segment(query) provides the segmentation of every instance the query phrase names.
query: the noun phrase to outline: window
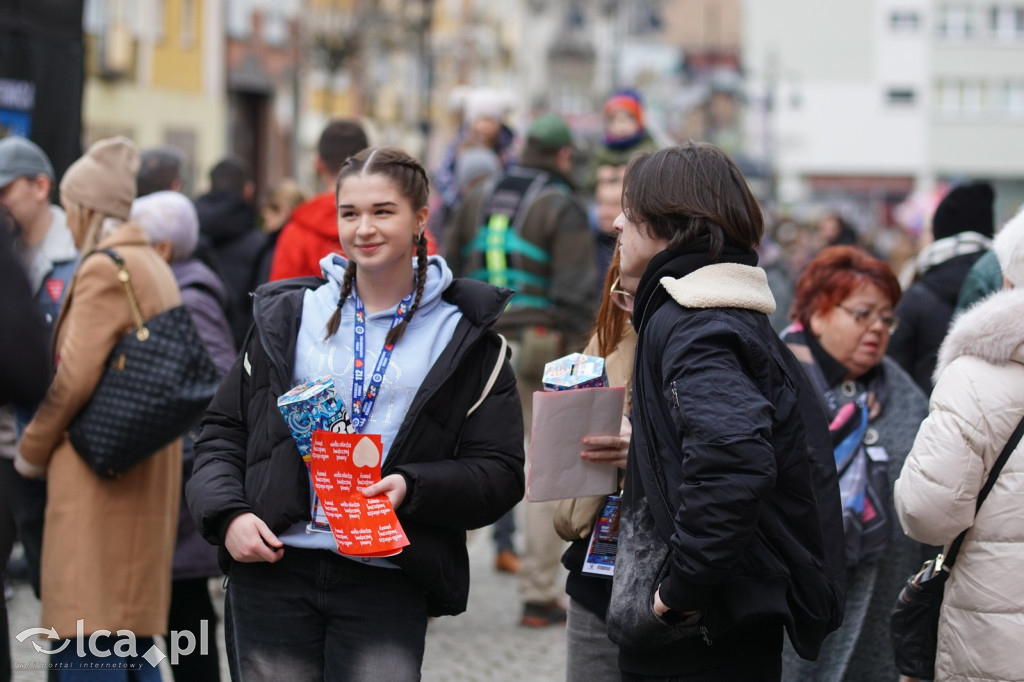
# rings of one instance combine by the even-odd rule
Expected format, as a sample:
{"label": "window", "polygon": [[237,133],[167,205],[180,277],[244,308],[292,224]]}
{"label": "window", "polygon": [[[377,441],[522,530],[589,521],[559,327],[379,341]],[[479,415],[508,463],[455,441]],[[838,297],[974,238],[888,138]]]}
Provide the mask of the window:
{"label": "window", "polygon": [[983,84],[979,81],[967,81],[963,83],[962,89],[961,106],[963,112],[969,114],[975,114],[981,111],[983,107],[984,91]]}
{"label": "window", "polygon": [[886,94],[887,104],[897,106],[912,106],[916,100],[916,94],[913,88],[902,88],[898,87],[888,89]]}
{"label": "window", "polygon": [[1015,15],[1014,7],[1003,5],[994,5],[988,8],[987,16],[988,22],[988,29],[991,36],[1000,40],[1011,40],[1016,36]]}
{"label": "window", "polygon": [[1020,81],[1011,81],[1004,83],[1001,92],[1001,109],[1012,116],[1016,117],[1020,117],[1024,116],[1024,80]]}
{"label": "window", "polygon": [[194,28],[196,24],[196,13],[195,0],[180,0],[179,44],[181,48],[186,49],[193,46],[195,39]]}
{"label": "window", "polygon": [[901,11],[897,10],[890,13],[890,27],[893,32],[900,32],[909,33],[916,32],[920,25],[920,15],[915,11]]}
{"label": "window", "polygon": [[988,8],[987,17],[987,26],[989,34],[998,40],[1005,41],[1012,41],[1024,37],[1024,5],[993,5]]}
{"label": "window", "polygon": [[270,5],[264,11],[263,36],[268,45],[276,47],[282,47],[287,44],[289,35],[288,22],[283,10],[280,6]]}
{"label": "window", "polygon": [[954,113],[959,111],[960,105],[960,93],[958,81],[944,80],[939,83],[937,87],[937,102],[939,110],[945,113]]}
{"label": "window", "polygon": [[252,10],[251,3],[246,0],[228,0],[227,5],[226,30],[229,37],[239,39],[245,39],[249,38],[251,27],[251,22],[250,18]]}
{"label": "window", "polygon": [[972,116],[979,114],[990,106],[988,99],[988,87],[985,82],[979,79],[946,79],[938,82],[936,90],[937,108],[943,113],[948,114]]}
{"label": "window", "polygon": [[195,175],[197,140],[197,134],[195,130],[186,128],[167,128],[164,133],[165,144],[179,152],[182,158],[182,168],[183,192],[190,195],[193,190],[193,179]]}
{"label": "window", "polygon": [[960,40],[971,37],[973,33],[973,14],[971,6],[957,5],[944,5],[940,8],[938,26],[939,35],[947,39]]}
{"label": "window", "polygon": [[140,21],[140,15],[137,2],[133,0],[86,0],[83,15],[83,26],[86,32],[96,35],[102,34],[112,25],[119,25],[130,30],[134,33],[138,32]]}
{"label": "window", "polygon": [[107,5],[107,0],[86,0],[84,10],[84,19],[83,24],[86,32],[93,35],[98,35],[103,33],[107,26],[109,9]]}

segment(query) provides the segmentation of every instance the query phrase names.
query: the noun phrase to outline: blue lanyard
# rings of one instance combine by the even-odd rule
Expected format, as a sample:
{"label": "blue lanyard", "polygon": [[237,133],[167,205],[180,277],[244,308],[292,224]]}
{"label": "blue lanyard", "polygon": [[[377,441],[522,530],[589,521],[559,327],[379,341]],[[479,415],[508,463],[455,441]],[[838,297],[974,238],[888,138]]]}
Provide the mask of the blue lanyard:
{"label": "blue lanyard", "polygon": [[[356,432],[360,432],[369,420],[395,345],[385,343],[379,355],[369,386],[365,387],[364,396],[365,356],[365,334],[366,316],[365,309],[357,293],[354,293],[355,311],[354,338],[354,365],[352,389],[351,420]],[[392,329],[402,322],[408,312],[414,293],[410,293],[398,305],[389,329]]]}

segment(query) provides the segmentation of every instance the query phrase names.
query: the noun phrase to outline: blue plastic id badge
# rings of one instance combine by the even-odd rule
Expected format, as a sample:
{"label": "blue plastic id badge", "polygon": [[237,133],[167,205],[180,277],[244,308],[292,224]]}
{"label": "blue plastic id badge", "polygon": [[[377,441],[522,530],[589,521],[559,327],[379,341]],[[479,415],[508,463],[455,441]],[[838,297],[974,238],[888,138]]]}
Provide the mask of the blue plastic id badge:
{"label": "blue plastic id badge", "polygon": [[617,495],[609,495],[595,523],[584,564],[582,568],[582,573],[611,579],[613,578],[619,528],[620,501],[621,497]]}

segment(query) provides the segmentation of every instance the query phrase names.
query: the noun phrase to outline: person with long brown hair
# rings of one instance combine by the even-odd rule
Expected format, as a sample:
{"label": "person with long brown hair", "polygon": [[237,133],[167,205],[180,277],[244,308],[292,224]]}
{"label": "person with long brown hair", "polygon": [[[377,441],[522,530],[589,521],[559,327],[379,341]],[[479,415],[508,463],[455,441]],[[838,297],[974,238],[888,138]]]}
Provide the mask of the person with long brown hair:
{"label": "person with long brown hair", "polygon": [[[565,589],[569,597],[566,628],[567,651],[566,682],[616,682],[619,678],[618,647],[608,639],[605,619],[613,583],[606,577],[583,573],[583,568],[594,527],[606,503],[606,495],[560,501],[554,518],[555,531],[570,544],[561,559],[568,572]],[[617,436],[587,436],[583,444],[588,448],[580,453],[581,458],[619,468],[620,480],[624,472],[632,429],[629,419],[631,402],[628,390],[631,384],[636,334],[629,322],[637,278],[620,275],[619,252],[615,249],[604,283],[604,294],[597,314],[593,333],[583,353],[603,357],[610,386],[628,388],[621,431]]]}
{"label": "person with long brown hair", "polygon": [[[350,157],[341,168],[336,185],[338,233],[347,258],[330,252],[320,261],[324,277],[287,280],[259,287],[255,296],[255,324],[238,360],[211,404],[196,449],[196,467],[186,492],[192,513],[203,535],[220,547],[230,573],[225,606],[235,642],[235,666],[243,679],[419,679],[428,616],[454,615],[466,609],[469,584],[466,530],[493,524],[523,496],[523,427],[513,373],[503,340],[490,329],[513,293],[481,282],[454,278],[443,258],[427,256],[428,178],[418,162],[398,149],[373,148]],[[334,430],[381,435],[381,481],[362,490],[367,497],[383,494],[390,500],[410,544],[394,557],[368,559],[342,555],[332,534],[311,528],[311,480],[276,400],[296,384],[330,375],[341,407]]]}

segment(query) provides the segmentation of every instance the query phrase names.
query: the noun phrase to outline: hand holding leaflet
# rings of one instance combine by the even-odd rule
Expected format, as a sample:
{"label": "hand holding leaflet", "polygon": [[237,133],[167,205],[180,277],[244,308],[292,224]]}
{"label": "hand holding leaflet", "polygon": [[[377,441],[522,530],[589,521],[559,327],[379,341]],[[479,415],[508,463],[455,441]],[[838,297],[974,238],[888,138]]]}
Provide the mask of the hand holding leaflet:
{"label": "hand holding leaflet", "polygon": [[386,494],[381,494],[368,498],[360,491],[380,481],[381,441],[379,434],[342,434],[319,431],[313,433],[311,469],[313,484],[341,554],[374,557],[393,556],[409,543]]}

